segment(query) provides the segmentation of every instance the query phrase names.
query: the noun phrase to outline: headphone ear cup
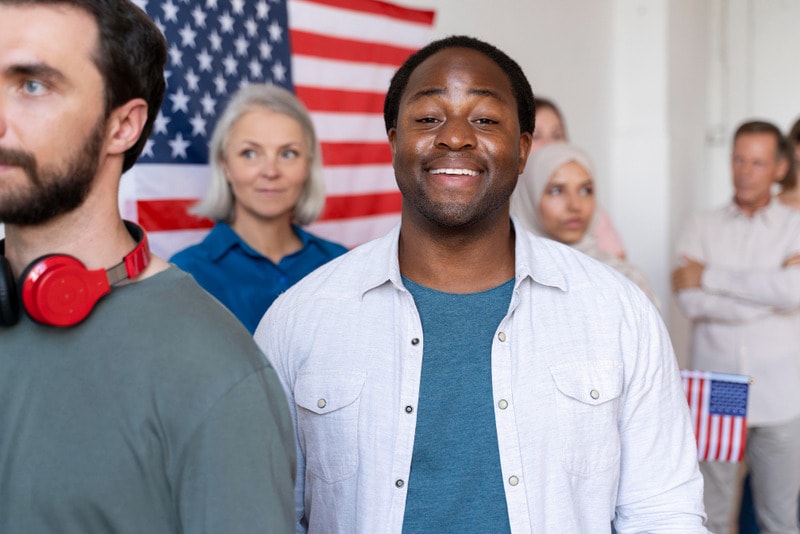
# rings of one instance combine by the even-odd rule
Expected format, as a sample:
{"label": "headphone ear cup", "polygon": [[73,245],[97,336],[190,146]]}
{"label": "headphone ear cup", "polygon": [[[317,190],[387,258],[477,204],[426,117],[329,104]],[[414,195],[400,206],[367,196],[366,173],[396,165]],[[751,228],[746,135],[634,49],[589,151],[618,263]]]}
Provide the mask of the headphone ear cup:
{"label": "headphone ear cup", "polygon": [[88,316],[99,299],[111,290],[105,270],[89,270],[76,258],[66,255],[47,255],[33,262],[22,274],[20,285],[21,296],[25,309],[32,319],[43,324],[63,327],[78,324]]}
{"label": "headphone ear cup", "polygon": [[5,326],[12,326],[17,323],[20,317],[19,299],[13,273],[9,263],[5,256],[0,256],[0,325]]}

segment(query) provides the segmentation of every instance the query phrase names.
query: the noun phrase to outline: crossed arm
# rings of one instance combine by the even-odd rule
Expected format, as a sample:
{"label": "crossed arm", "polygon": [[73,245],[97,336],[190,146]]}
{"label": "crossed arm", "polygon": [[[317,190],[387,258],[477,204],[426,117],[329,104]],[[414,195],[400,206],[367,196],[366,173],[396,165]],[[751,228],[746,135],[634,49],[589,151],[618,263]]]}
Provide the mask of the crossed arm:
{"label": "crossed arm", "polygon": [[793,309],[800,305],[800,270],[795,268],[800,266],[800,253],[791,255],[784,259],[780,270],[760,272],[733,272],[721,270],[715,270],[703,286],[703,276],[707,269],[706,264],[685,256],[683,264],[672,272],[672,285],[682,309],[690,319],[708,319],[727,322],[752,321],[768,315],[778,310]]}

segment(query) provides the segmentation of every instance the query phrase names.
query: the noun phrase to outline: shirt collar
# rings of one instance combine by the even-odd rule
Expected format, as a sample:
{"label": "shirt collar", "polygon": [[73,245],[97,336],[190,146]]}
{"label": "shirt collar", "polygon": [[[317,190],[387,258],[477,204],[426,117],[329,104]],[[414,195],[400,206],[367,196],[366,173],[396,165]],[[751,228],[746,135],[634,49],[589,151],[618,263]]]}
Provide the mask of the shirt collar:
{"label": "shirt collar", "polygon": [[368,291],[376,288],[388,282],[392,284],[399,289],[404,290],[400,273],[398,255],[400,224],[398,224],[383,237],[377,239],[370,244],[361,246],[370,246],[374,249],[369,252],[369,257],[377,261],[368,262],[361,284],[360,291],[362,296]]}
{"label": "shirt collar", "polygon": [[[223,221],[218,221],[206,237],[205,242],[210,257],[213,261],[217,261],[231,249],[238,246],[246,253],[255,257],[263,257],[263,255],[256,251],[251,247],[231,228],[229,224]],[[301,241],[303,248],[306,248],[311,242],[315,240],[314,236],[297,226],[292,225],[292,228]]]}
{"label": "shirt collar", "polygon": [[746,218],[754,220],[760,220],[766,223],[776,220],[776,212],[781,209],[780,203],[775,196],[772,196],[769,203],[762,208],[756,211],[753,217],[748,217],[739,207],[735,202],[735,200],[731,200],[729,204],[725,208],[726,215],[731,218]]}
{"label": "shirt collar", "polygon": [[537,284],[558,288],[564,291],[568,290],[568,282],[561,266],[561,262],[553,253],[552,248],[553,242],[530,233],[513,215],[511,219],[515,229],[515,288],[519,286],[524,280],[529,278]]}
{"label": "shirt collar", "polygon": [[[532,235],[512,216],[512,223],[517,230],[515,234],[515,291],[526,278],[542,285],[553,287],[566,291],[568,287],[567,280],[557,258],[553,253],[547,240]],[[365,272],[360,290],[362,295],[388,282],[401,290],[405,290],[399,268],[399,246],[400,224],[398,224],[385,236],[373,242],[374,249],[369,252],[370,257],[381,260],[370,263]]]}

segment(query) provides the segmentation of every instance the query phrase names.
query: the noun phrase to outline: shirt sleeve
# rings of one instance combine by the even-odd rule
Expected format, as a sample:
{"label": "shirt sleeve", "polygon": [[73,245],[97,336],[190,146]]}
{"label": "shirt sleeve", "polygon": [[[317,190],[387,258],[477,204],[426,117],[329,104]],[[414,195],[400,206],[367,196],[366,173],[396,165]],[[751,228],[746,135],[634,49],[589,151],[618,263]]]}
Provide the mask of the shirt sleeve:
{"label": "shirt sleeve", "polygon": [[693,320],[711,320],[719,322],[736,323],[751,322],[775,313],[772,307],[767,305],[749,302],[728,296],[709,293],[701,289],[690,289],[678,292],[676,298],[679,306],[687,318]]}
{"label": "shirt sleeve", "polygon": [[690,422],[688,406],[676,361],[665,326],[652,307],[642,304],[638,322],[638,340],[634,357],[626,356],[624,404],[620,416],[621,462],[619,489],[614,525],[617,533],[656,532],[704,533],[703,481],[698,468],[696,444]]}
{"label": "shirt sleeve", "polygon": [[293,530],[293,484],[295,464],[292,429],[282,392],[273,369],[266,367],[254,372],[237,384],[219,400],[193,434],[185,449],[174,484],[181,531],[188,533],[252,533],[256,532],[287,533]]}
{"label": "shirt sleeve", "polygon": [[[282,385],[288,403],[291,420],[295,430],[297,426],[297,411],[292,384],[294,383],[294,372],[290,370],[287,359],[287,355],[282,353],[280,349],[280,341],[282,336],[286,331],[283,326],[275,324],[277,315],[274,311],[280,307],[273,305],[267,312],[258,326],[254,334],[255,340],[274,368]],[[295,431],[294,443],[297,467],[295,475],[294,492],[294,531],[298,534],[305,534],[307,530],[307,522],[305,516],[305,507],[304,503],[306,460]]]}
{"label": "shirt sleeve", "polygon": [[702,287],[705,292],[742,301],[746,304],[752,304],[769,307],[773,311],[790,311],[800,308],[800,267],[776,268],[772,270],[742,271],[734,271],[716,268],[710,266],[705,269],[702,280]]}
{"label": "shirt sleeve", "polygon": [[749,322],[772,314],[774,310],[769,304],[740,298],[736,295],[713,291],[707,284],[707,280],[711,280],[713,286],[715,275],[715,267],[707,265],[707,260],[703,245],[703,236],[706,226],[704,216],[695,216],[684,230],[678,241],[676,261],[678,265],[684,258],[690,258],[706,265],[701,288],[688,289],[676,292],[676,300],[684,315],[691,320],[709,320],[732,323]]}

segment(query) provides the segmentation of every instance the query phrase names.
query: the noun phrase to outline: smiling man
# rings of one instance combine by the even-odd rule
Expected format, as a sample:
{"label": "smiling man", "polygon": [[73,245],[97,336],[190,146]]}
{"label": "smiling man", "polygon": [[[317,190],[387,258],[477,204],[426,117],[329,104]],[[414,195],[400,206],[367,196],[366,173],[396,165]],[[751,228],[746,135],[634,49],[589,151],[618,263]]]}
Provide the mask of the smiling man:
{"label": "smiling man", "polygon": [[605,267],[567,247],[529,235],[509,217],[509,200],[529,151],[534,117],[533,93],[519,65],[497,48],[471,37],[457,36],[434,42],[412,55],[393,77],[383,109],[397,182],[403,197],[401,224],[391,233],[352,251],[316,271],[276,301],[256,330],[256,338],[281,377],[295,421],[299,456],[296,483],[297,531],[348,533],[610,532],[613,521],[618,532],[703,532],[702,486],[686,403],[668,336],[655,309],[636,287]]}
{"label": "smiling man", "polygon": [[[691,353],[693,369],[747,375],[754,379],[749,392],[745,458],[749,469],[757,519],[764,532],[798,533],[797,506],[800,487],[800,291],[800,213],[781,203],[772,193],[773,184],[783,179],[789,167],[787,144],[779,129],[769,122],[751,121],[742,124],[735,132],[731,162],[734,194],[731,202],[690,222],[678,243],[677,249],[681,264],[673,273],[673,284],[681,309],[694,324]],[[738,463],[704,462],[700,465],[705,481],[705,500],[712,532],[728,532],[731,514],[735,507]]]}
{"label": "smiling man", "polygon": [[246,330],[187,274],[150,254],[143,229],[120,218],[117,201],[121,173],[133,166],[146,141],[163,98],[166,44],[158,28],[137,6],[125,0],[0,0],[0,222],[5,223],[6,239],[0,243],[0,533],[118,533],[285,532],[292,528],[294,452],[291,422],[279,381]]}

